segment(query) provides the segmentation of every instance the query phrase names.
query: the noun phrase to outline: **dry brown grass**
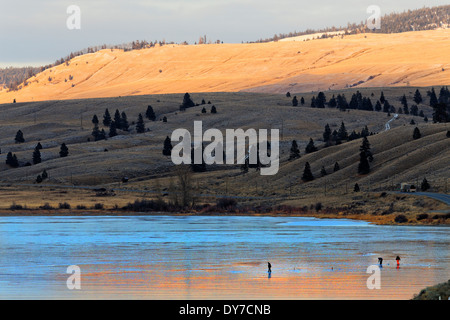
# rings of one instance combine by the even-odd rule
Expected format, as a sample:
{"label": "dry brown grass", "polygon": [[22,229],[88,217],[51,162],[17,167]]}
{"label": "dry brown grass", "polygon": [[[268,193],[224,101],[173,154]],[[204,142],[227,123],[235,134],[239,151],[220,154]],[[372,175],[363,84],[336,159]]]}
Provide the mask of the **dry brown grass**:
{"label": "dry brown grass", "polygon": [[[102,203],[109,209],[116,205],[120,207],[141,197],[153,198],[157,189],[166,193],[174,173],[174,167],[169,158],[162,155],[163,140],[177,128],[193,129],[193,121],[202,119],[204,129],[213,128],[224,130],[228,128],[283,128],[281,146],[281,165],[278,175],[268,177],[262,176],[253,169],[243,176],[238,166],[211,166],[206,173],[196,173],[192,176],[195,193],[217,196],[223,195],[254,198],[237,200],[244,205],[273,205],[284,204],[303,207],[322,202],[324,207],[341,208],[348,214],[361,210],[379,221],[392,221],[396,213],[406,213],[413,218],[419,213],[447,208],[438,202],[410,197],[399,199],[378,196],[381,192],[397,189],[400,182],[420,183],[425,176],[432,186],[433,192],[446,192],[450,169],[448,165],[450,158],[449,140],[445,135],[449,128],[447,124],[426,124],[422,118],[402,115],[393,123],[391,131],[383,132],[385,122],[389,119],[385,113],[360,111],[341,112],[335,109],[314,109],[307,107],[292,108],[290,100],[283,95],[247,93],[192,93],[193,101],[198,102],[203,98],[217,107],[218,114],[209,114],[211,105],[206,105],[208,114],[201,114],[202,105],[179,113],[178,107],[182,100],[182,94],[62,101],[39,102],[2,105],[0,143],[0,181],[4,188],[0,195],[0,209],[7,209],[14,203],[34,207],[40,206],[47,202],[55,206],[62,202],[69,202],[72,206]],[[168,123],[145,121],[150,131],[144,134],[135,134],[133,125],[130,132],[105,141],[88,142],[92,129],[91,118],[96,113],[100,120],[106,107],[113,114],[116,109],[126,112],[130,123],[137,120],[138,113],[144,113],[148,104],[152,105],[158,117],[167,116]],[[375,160],[371,163],[372,171],[368,176],[357,175],[359,140],[323,149],[322,135],[325,124],[329,123],[333,130],[338,128],[342,120],[349,131],[360,130],[366,125],[376,134],[369,137]],[[94,191],[88,190],[50,188],[36,189],[35,179],[46,168],[50,178],[42,184],[60,186],[97,186],[115,190],[116,197],[96,197]],[[364,89],[366,97],[374,93],[373,104],[383,90],[386,97],[397,109],[400,105],[399,98],[406,93],[410,103],[415,88]],[[5,165],[6,154],[10,151],[17,155],[22,164],[32,159],[32,151],[39,140],[43,146],[41,164],[13,169]],[[288,161],[290,144],[293,139],[298,141],[302,156],[299,160]],[[303,184],[301,177],[306,160],[310,163],[316,180]],[[321,150],[306,156],[303,151],[311,136]],[[420,140],[412,140],[413,127],[409,124],[412,118],[417,122],[423,136]],[[69,146],[69,158],[58,158],[59,146],[63,141]],[[26,143],[14,144],[14,135],[19,128],[24,132]],[[380,215],[394,202],[394,212],[388,217]],[[419,107],[431,119],[431,108],[422,103]],[[362,191],[359,195],[352,192],[355,182],[360,185]],[[201,202],[214,202],[216,197],[201,197]],[[329,174],[321,179],[320,170],[324,165]],[[333,166],[338,160],[341,171],[333,173]],[[131,178],[127,184],[120,183],[123,176]],[[355,90],[348,90],[344,92],[348,99]],[[308,105],[312,94],[304,95]],[[147,194],[132,190],[148,190]],[[84,120],[81,128],[80,114]]]}
{"label": "dry brown grass", "polygon": [[47,70],[28,80],[28,85],[17,92],[0,91],[0,102],[12,102],[15,98],[18,102],[63,99],[81,99],[99,97],[111,97],[150,94],[194,92],[234,92],[242,90],[277,93],[294,92],[307,92],[323,90],[339,90],[358,83],[360,87],[448,85],[450,81],[450,67],[448,57],[450,46],[449,37],[450,29],[390,34],[362,34],[301,42],[285,41],[256,44],[220,44],[183,46],[173,45],[126,52],[119,50],[105,50],[73,58],[68,65],[63,64]]}

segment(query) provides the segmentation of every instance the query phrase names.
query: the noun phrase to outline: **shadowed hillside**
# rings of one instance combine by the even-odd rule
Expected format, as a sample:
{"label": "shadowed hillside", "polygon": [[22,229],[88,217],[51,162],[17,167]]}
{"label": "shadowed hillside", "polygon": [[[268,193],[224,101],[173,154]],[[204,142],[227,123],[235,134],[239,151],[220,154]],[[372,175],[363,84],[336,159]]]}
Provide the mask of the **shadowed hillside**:
{"label": "shadowed hillside", "polygon": [[[184,96],[179,94],[79,100],[2,104],[0,145],[2,152],[0,156],[1,183],[20,190],[29,190],[25,185],[39,186],[35,181],[45,168],[50,176],[42,185],[90,186],[124,191],[111,198],[97,197],[90,190],[75,197],[75,202],[102,202],[109,207],[115,204],[122,205],[146,193],[126,194],[127,190],[148,190],[146,196],[155,197],[156,193],[168,189],[177,178],[170,158],[162,154],[164,138],[180,127],[193,131],[193,121],[203,120],[203,129],[217,128],[223,131],[227,128],[278,128],[283,138],[280,145],[281,159],[280,171],[274,176],[262,176],[253,167],[244,175],[240,166],[213,165],[206,172],[193,174],[193,185],[197,194],[254,198],[259,203],[307,206],[320,202],[327,206],[343,208],[354,202],[359,206],[372,203],[372,211],[379,214],[389,209],[389,204],[397,200],[379,205],[367,192],[382,192],[396,190],[401,182],[420,184],[425,176],[430,183],[434,192],[446,192],[450,157],[449,139],[446,135],[449,125],[425,123],[422,117],[403,114],[391,124],[392,129],[384,133],[384,124],[392,117],[383,112],[352,110],[345,112],[328,108],[292,107],[291,98],[282,95],[247,93],[200,93],[191,95],[195,102],[200,103],[202,99],[211,103],[190,108],[183,112],[178,110]],[[366,126],[372,134],[369,139],[374,157],[369,175],[358,175],[360,139],[325,148],[322,136],[326,124],[336,131],[343,121],[349,133],[354,130],[358,132]],[[116,109],[126,112],[130,126],[130,132],[118,131],[118,136],[94,142],[91,120],[95,113],[100,121],[100,129],[110,130],[101,124],[106,107],[113,116]],[[13,201],[29,205],[65,199],[74,200],[70,193],[50,192],[43,196],[24,198],[22,193],[13,191],[4,193],[3,207],[8,208]],[[404,92],[410,101],[415,90],[411,88],[382,89],[386,97],[396,107],[400,105],[399,98]],[[147,132],[137,135],[135,125],[139,113],[145,114],[148,105],[152,105],[156,115],[156,121],[145,120]],[[32,163],[32,152],[39,141],[42,146],[41,152],[42,163],[25,167],[26,162]],[[301,178],[306,161],[310,163],[315,180],[304,184]],[[289,161],[289,150],[294,139],[298,142],[302,158]],[[7,152],[15,153],[20,163],[20,168],[11,168],[5,164]],[[305,149],[310,137],[314,139],[319,151],[305,155]],[[59,157],[60,145],[66,142],[70,155],[66,158]],[[13,140],[18,129],[24,133],[25,142],[17,144]],[[430,207],[419,202],[413,212],[439,207],[436,203]],[[431,119],[432,109],[424,103],[418,106]],[[381,89],[365,89],[364,94],[380,96]],[[413,140],[413,131],[416,126],[421,130],[422,138]],[[353,185],[359,183],[361,194],[353,194]],[[332,172],[336,161],[340,167],[340,171]],[[326,169],[328,175],[321,177],[321,167]],[[395,210],[410,210],[409,204]],[[217,114],[209,112],[214,104]],[[345,94],[349,96],[355,91],[346,90]],[[303,95],[307,101],[311,99],[310,95]],[[124,177],[130,180],[126,183],[121,183]],[[159,121],[167,116],[167,122]],[[412,119],[416,125],[410,125]]]}

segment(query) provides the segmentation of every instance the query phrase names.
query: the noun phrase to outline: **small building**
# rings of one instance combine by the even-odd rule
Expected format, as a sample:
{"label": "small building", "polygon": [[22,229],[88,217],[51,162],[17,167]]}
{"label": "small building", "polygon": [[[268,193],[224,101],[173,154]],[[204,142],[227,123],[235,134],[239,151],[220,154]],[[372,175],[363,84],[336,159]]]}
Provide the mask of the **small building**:
{"label": "small building", "polygon": [[408,183],[401,183],[400,190],[402,192],[416,192],[416,186],[414,184]]}

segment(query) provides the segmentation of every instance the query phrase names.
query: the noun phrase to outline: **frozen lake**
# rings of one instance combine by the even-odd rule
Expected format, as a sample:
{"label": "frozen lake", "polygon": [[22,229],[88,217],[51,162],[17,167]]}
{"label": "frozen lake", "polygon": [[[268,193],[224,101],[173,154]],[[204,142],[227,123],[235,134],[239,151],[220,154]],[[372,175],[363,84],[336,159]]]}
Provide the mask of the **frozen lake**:
{"label": "frozen lake", "polygon": [[[127,299],[409,299],[424,287],[447,281],[450,277],[449,227],[399,226],[377,226],[362,221],[338,220],[323,220],[299,217],[152,216],[94,217],[0,217],[0,299],[96,299],[100,298]],[[380,290],[368,290],[366,283],[368,266],[377,264],[377,257],[384,257]],[[78,265],[81,271],[81,290],[68,290],[66,268],[71,265]],[[268,278],[267,261],[272,263],[272,275]],[[401,267],[397,270],[395,260],[398,254],[401,258]]]}

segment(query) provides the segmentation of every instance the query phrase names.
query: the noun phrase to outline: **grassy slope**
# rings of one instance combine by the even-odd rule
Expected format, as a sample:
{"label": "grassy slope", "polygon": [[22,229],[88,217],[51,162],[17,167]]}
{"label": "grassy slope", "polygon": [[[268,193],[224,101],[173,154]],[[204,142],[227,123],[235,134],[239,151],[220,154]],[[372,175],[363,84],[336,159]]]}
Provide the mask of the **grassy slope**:
{"label": "grassy slope", "polygon": [[[343,208],[344,211],[353,212],[363,209],[367,212],[379,215],[392,204],[395,212],[404,212],[414,217],[416,213],[447,208],[436,201],[391,195],[380,199],[379,194],[404,181],[420,182],[425,175],[436,191],[445,192],[445,178],[449,176],[450,148],[445,133],[449,129],[447,124],[425,124],[420,117],[402,116],[393,123],[391,131],[384,133],[384,123],[389,119],[385,113],[359,111],[341,112],[337,110],[290,106],[290,100],[283,95],[244,93],[206,93],[192,95],[194,101],[209,100],[218,108],[218,114],[209,113],[210,105],[206,105],[208,113],[203,115],[199,106],[180,113],[177,108],[183,97],[179,94],[64,101],[37,102],[2,105],[0,143],[2,151],[0,158],[1,181],[12,185],[1,194],[1,207],[6,208],[14,201],[19,204],[40,205],[45,201],[55,202],[69,201],[73,204],[88,202],[104,202],[110,207],[114,204],[122,205],[141,195],[136,193],[119,193],[115,198],[97,198],[91,191],[55,190],[40,194],[26,187],[20,187],[24,192],[17,192],[17,183],[30,184],[45,169],[51,174],[47,184],[66,184],[103,186],[118,189],[123,175],[131,178],[130,183],[119,188],[156,190],[167,188],[174,171],[170,159],[161,154],[164,138],[177,128],[186,128],[192,132],[193,120],[202,120],[204,128],[283,128],[283,139],[281,143],[281,165],[279,173],[272,177],[263,177],[252,169],[247,175],[242,175],[238,166],[213,166],[208,172],[194,175],[194,184],[198,193],[234,195],[277,199],[257,199],[250,202],[255,205],[280,203],[301,206],[322,202],[326,206]],[[337,129],[343,120],[349,130],[360,130],[367,124],[370,131],[380,133],[369,138],[375,158],[372,173],[366,176],[359,176],[357,172],[359,140],[323,149],[309,155],[304,155],[304,147],[311,136],[319,147],[324,126],[328,122],[333,129]],[[144,134],[128,133],[105,141],[87,142],[92,130],[91,118],[95,114],[101,119],[106,107],[113,114],[116,108],[126,112],[130,123],[136,121],[138,113],[144,113],[150,103],[159,117],[168,116],[168,123],[145,121],[150,131]],[[15,169],[8,168],[4,163],[7,151],[15,152],[22,163],[31,162],[33,149],[39,140],[43,146],[41,164]],[[392,105],[399,106],[399,97],[405,92],[411,104],[413,87],[383,90]],[[302,152],[301,160],[287,161],[291,140],[296,138]],[[300,180],[306,160],[311,163],[316,180],[306,184]],[[424,137],[416,142],[412,138],[413,127],[409,123],[412,118],[416,121]],[[70,157],[63,159],[58,157],[59,145],[63,142],[69,145]],[[24,132],[26,143],[14,145],[14,135],[19,128]],[[355,195],[351,192],[356,181],[364,192]],[[380,89],[367,89],[364,93],[370,95],[373,91],[375,98],[379,97]],[[340,163],[341,171],[331,174],[335,161]],[[425,105],[419,106],[430,118],[432,110]],[[323,178],[319,178],[322,165],[330,174]],[[351,96],[352,91],[346,91],[347,98]],[[304,95],[308,102],[310,95]]]}
{"label": "grassy slope", "polygon": [[28,86],[17,92],[0,91],[0,102],[12,102],[14,97],[18,102],[63,99],[75,99],[167,93],[204,92],[234,92],[242,90],[262,92],[283,93],[287,91],[302,92],[345,88],[361,81],[360,87],[449,85],[450,81],[450,67],[448,58],[450,29],[393,34],[364,34],[302,42],[288,41],[257,44],[219,44],[182,46],[172,45],[128,52],[117,50],[104,50],[74,58],[68,65],[63,64],[45,71],[30,79]]}

